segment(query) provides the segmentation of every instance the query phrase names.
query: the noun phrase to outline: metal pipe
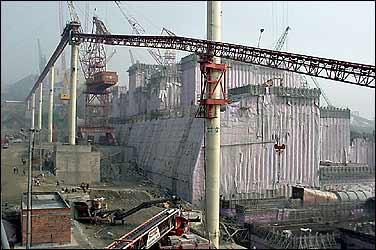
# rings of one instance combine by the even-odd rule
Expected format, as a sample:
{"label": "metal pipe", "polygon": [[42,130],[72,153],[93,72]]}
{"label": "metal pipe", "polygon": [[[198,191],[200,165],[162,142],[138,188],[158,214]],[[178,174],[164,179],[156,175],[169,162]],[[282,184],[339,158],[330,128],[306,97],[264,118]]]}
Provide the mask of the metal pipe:
{"label": "metal pipe", "polygon": [[50,69],[50,81],[49,100],[49,104],[48,123],[48,142],[51,143],[53,142],[53,111],[54,93],[54,65],[52,65]]}
{"label": "metal pipe", "polygon": [[31,106],[32,104],[31,111],[31,128],[34,129],[35,127],[35,93],[33,93],[32,96],[32,102]]}
{"label": "metal pipe", "polygon": [[29,134],[29,162],[28,167],[27,196],[27,218],[26,239],[26,248],[29,249],[31,248],[31,212],[32,206],[31,208],[32,184],[32,153],[33,149],[34,133],[35,129],[31,128]]}
{"label": "metal pipe", "polygon": [[[220,161],[220,105],[214,105],[215,118],[206,119],[206,126],[205,130],[206,136],[206,146],[205,150],[206,160],[206,218],[206,222],[208,237],[210,242],[219,248],[219,206],[220,202],[219,191]],[[207,39],[220,42],[221,40],[221,1],[207,1]],[[208,89],[208,98],[220,99],[220,88],[217,87],[212,97],[209,93],[213,90]],[[220,63],[221,59],[218,57],[213,57],[213,63]],[[218,73],[213,73],[213,78],[218,80]]]}
{"label": "metal pipe", "polygon": [[8,240],[5,229],[3,225],[3,221],[1,218],[1,245],[2,249],[10,249]]}
{"label": "metal pipe", "polygon": [[76,102],[77,74],[78,66],[77,68],[78,60],[78,45],[72,43],[71,48],[71,62],[70,91],[70,102],[69,123],[69,144],[71,145],[75,145],[76,123]]}

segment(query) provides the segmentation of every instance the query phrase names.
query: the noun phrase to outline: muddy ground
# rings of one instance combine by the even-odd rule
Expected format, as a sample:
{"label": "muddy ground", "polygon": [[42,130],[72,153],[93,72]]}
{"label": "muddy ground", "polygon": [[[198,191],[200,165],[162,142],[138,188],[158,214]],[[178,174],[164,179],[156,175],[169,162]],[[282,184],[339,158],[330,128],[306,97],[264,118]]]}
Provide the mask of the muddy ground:
{"label": "muddy ground", "polygon": [[[73,241],[71,245],[62,248],[102,248],[121,236],[147,220],[165,208],[155,206],[150,208],[144,209],[130,216],[126,219],[124,224],[113,225],[109,223],[94,224],[79,222],[71,218]],[[122,208],[126,210],[130,209],[145,201],[166,196],[160,188],[143,179],[144,178],[131,169],[126,171],[127,178],[125,183],[115,185],[112,183],[103,183],[91,186],[88,194],[90,198],[101,197],[106,197],[108,204],[108,209]],[[27,143],[11,144],[8,149],[1,149],[1,191],[2,207],[3,211],[11,211],[18,210],[20,206],[21,193],[27,191],[27,176],[23,174],[23,167],[26,171],[27,163],[24,167],[20,158],[27,158]],[[73,200],[73,196],[78,197],[87,195],[83,191],[67,194],[62,193],[61,190],[66,187],[70,189],[75,186],[65,186],[63,183],[56,187],[56,177],[48,174],[40,186],[33,186],[33,191],[58,191],[69,200]],[[33,176],[37,176],[39,173],[37,166],[33,172]],[[18,175],[12,172],[15,165],[18,169]]]}

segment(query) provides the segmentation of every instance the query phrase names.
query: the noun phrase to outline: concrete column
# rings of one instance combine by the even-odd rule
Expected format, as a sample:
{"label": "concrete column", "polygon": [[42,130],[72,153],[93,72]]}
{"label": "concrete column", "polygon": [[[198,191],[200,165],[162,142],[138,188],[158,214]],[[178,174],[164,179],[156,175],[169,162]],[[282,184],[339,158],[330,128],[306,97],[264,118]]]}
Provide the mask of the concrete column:
{"label": "concrete column", "polygon": [[76,125],[76,99],[77,85],[78,57],[78,45],[72,44],[71,49],[71,66],[70,87],[70,109],[68,122],[69,122],[68,126],[69,130],[69,144],[71,145],[75,145]]}
{"label": "concrete column", "polygon": [[31,109],[31,129],[34,129],[35,127],[35,91],[32,95],[31,106],[32,106]]}
{"label": "concrete column", "polygon": [[48,142],[51,143],[52,143],[53,139],[53,110],[54,92],[54,66],[51,66],[50,71],[50,81],[49,100],[49,104],[48,123]]}
{"label": "concrete column", "polygon": [[41,81],[39,88],[40,91],[39,96],[39,105],[38,122],[38,129],[41,130],[42,128],[42,115],[43,107],[42,109],[43,99],[43,84]]}
{"label": "concrete column", "polygon": [[[206,221],[208,237],[211,243],[213,243],[219,249],[219,207],[220,203],[219,194],[220,160],[220,105],[214,105],[214,111],[217,117],[210,119],[206,119],[206,124],[205,128],[206,138],[206,182],[205,186],[206,190]],[[207,40],[221,41],[221,1],[207,1]],[[220,88],[218,87],[211,98],[220,99]],[[220,58],[214,57],[213,60],[214,63],[219,63],[221,62]],[[218,72],[213,74],[214,79],[218,79]]]}

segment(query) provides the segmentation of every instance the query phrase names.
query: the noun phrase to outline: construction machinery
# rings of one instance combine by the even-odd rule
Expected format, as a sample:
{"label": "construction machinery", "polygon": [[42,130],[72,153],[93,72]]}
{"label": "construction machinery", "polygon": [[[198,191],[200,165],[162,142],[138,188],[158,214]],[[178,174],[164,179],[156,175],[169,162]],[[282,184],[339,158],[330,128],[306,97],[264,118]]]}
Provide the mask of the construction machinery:
{"label": "construction machinery", "polygon": [[285,43],[287,38],[288,32],[291,29],[288,25],[285,30],[278,40],[275,46],[274,50],[279,51],[281,51],[283,46]]}
{"label": "construction machinery", "polygon": [[[109,125],[109,118],[111,114],[111,88],[118,83],[118,76],[116,72],[107,71],[106,64],[112,57],[116,51],[113,52],[110,57],[106,58],[106,52],[103,44],[87,42],[80,46],[79,55],[79,59],[86,82],[84,92],[85,97],[84,118],[84,124],[79,127],[78,135],[81,140],[84,138],[95,138],[95,135],[99,135],[97,140],[92,141],[104,145],[116,145],[117,143],[114,133],[114,128]],[[98,17],[94,16],[93,19],[92,33],[100,35],[111,35],[104,23]],[[72,21],[79,22],[79,18],[76,12],[72,1],[68,1],[68,6]],[[83,33],[81,26],[79,27],[79,33]],[[84,11],[87,15],[88,10]],[[86,4],[86,10],[88,7]]]}
{"label": "construction machinery", "polygon": [[[164,55],[162,55],[159,49],[152,49],[148,48],[147,50],[149,53],[153,58],[157,64],[158,65],[170,65],[176,63],[176,51],[174,50],[165,50],[165,51]],[[142,25],[138,22],[136,18],[128,16],[125,12],[123,7],[122,6],[120,1],[114,1],[117,6],[120,10],[122,14],[125,18],[132,29],[133,32],[138,35],[146,34],[146,32]],[[161,33],[161,35],[175,36],[177,35],[173,32],[163,27]]]}
{"label": "construction machinery", "polygon": [[214,249],[215,247],[207,240],[189,232],[189,222],[193,221],[183,216],[182,211],[178,208],[170,208],[164,210],[157,214],[128,233],[117,239],[105,248],[108,249],[148,249],[152,248],[161,249]]}
{"label": "construction machinery", "polygon": [[[61,67],[60,71],[62,74],[62,88],[60,94],[60,100],[64,101],[68,101],[70,99],[68,91],[68,73],[66,67],[66,63],[65,54],[64,50],[61,55]],[[58,13],[59,19],[59,23],[60,33],[63,33],[64,27],[63,5],[63,1],[58,1],[59,6]]]}
{"label": "construction machinery", "polygon": [[[287,38],[288,32],[291,29],[288,25],[285,30],[278,40],[274,49],[274,50],[279,51],[281,51],[285,43]],[[333,107],[329,99],[324,92],[320,86],[316,78],[312,76],[311,77],[311,78],[316,87],[321,90],[321,94],[328,106],[329,107]],[[301,79],[304,84],[307,84],[307,80],[305,76],[304,75],[300,75]]]}
{"label": "construction machinery", "polygon": [[108,210],[107,203],[103,197],[99,198],[92,199],[85,202],[73,202],[74,210],[74,218],[77,220],[86,221],[90,221],[95,223],[102,222],[110,222],[115,225],[118,222],[124,223],[126,218],[131,215],[143,209],[151,207],[158,204],[162,204],[166,207],[178,207],[179,205],[180,198],[173,196],[172,197],[153,200],[143,202],[137,206],[132,208],[128,210],[120,209]]}

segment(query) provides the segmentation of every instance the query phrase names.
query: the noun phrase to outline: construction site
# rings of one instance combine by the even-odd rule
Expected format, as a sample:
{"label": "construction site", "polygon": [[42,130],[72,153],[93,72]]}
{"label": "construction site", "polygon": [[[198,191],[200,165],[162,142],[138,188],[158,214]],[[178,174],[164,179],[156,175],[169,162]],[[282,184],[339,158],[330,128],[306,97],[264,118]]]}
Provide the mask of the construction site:
{"label": "construction site", "polygon": [[[160,35],[151,35],[120,1],[111,2],[122,17],[121,22],[132,30],[132,34],[114,34],[99,15],[89,16],[89,1],[83,2],[85,16],[79,16],[76,1],[56,2],[61,35],[51,56],[46,57],[41,50],[42,40],[38,41],[39,73],[37,77],[23,79],[31,86],[21,101],[2,94],[1,135],[1,248],[131,249],[375,249],[375,122],[360,117],[348,108],[334,106],[318,83],[323,78],[359,88],[366,88],[374,94],[376,68],[372,65],[287,52],[285,44],[291,28],[287,25],[272,48],[263,48],[260,43],[264,29],[260,30],[257,47],[225,42],[222,38],[222,1],[206,1],[206,8],[206,40],[179,35],[164,26]],[[118,73],[108,66],[120,47],[126,47],[132,63],[126,70],[129,85],[122,84]],[[136,60],[131,48],[144,48],[153,60],[152,64]],[[352,131],[357,121],[374,129],[369,133]],[[179,58],[179,51],[190,53]],[[65,18],[63,9],[67,9],[70,15]],[[14,112],[22,113],[19,119]]]}

